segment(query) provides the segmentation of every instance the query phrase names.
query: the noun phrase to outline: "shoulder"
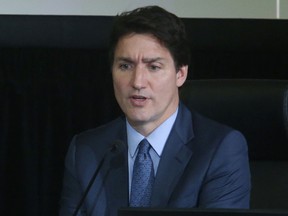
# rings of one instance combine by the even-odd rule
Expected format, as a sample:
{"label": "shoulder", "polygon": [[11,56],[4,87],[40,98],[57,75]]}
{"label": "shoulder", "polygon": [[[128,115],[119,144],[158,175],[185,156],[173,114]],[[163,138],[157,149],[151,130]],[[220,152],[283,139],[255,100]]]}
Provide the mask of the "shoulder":
{"label": "shoulder", "polygon": [[243,134],[239,131],[231,127],[213,120],[202,115],[196,112],[192,112],[193,129],[195,135],[194,139],[195,147],[202,149],[207,153],[209,152],[215,156],[217,155],[224,159],[222,156],[227,157],[233,155],[233,156],[237,155],[242,154],[246,155],[248,150],[246,139]]}
{"label": "shoulder", "polygon": [[208,134],[212,136],[213,135],[217,135],[231,131],[233,128],[209,118],[192,109],[189,109],[185,104],[181,103],[180,102],[178,117],[178,127],[184,126],[190,130],[192,130],[192,134],[199,136],[203,136]]}
{"label": "shoulder", "polygon": [[229,126],[214,120],[203,115],[197,112],[193,111],[191,111],[192,121],[194,132],[198,134],[198,135],[202,135],[204,133],[205,135],[209,134],[213,135],[217,135],[229,133],[230,131],[235,130],[235,129]]}
{"label": "shoulder", "polygon": [[124,117],[120,117],[118,118],[113,120],[105,124],[95,128],[89,129],[78,134],[77,133],[78,138],[82,139],[86,139],[91,137],[95,137],[95,136],[100,138],[113,135],[116,134],[114,135],[118,134],[115,132],[123,128],[125,125],[125,119]]}
{"label": "shoulder", "polygon": [[124,139],[126,134],[125,119],[124,117],[120,117],[99,127],[87,130],[75,135],[72,140],[72,144],[78,149],[85,148],[93,149],[97,149],[97,151],[101,152],[108,148],[112,146],[115,141],[119,140],[126,141],[122,139]]}
{"label": "shoulder", "polygon": [[230,126],[224,124],[216,121],[205,116],[197,112],[190,110],[191,114],[192,127],[194,135],[194,142],[202,146],[208,147],[213,149],[214,148],[219,148],[220,146],[224,147],[223,146],[235,148],[235,147],[246,148],[246,140],[243,134],[239,131]]}

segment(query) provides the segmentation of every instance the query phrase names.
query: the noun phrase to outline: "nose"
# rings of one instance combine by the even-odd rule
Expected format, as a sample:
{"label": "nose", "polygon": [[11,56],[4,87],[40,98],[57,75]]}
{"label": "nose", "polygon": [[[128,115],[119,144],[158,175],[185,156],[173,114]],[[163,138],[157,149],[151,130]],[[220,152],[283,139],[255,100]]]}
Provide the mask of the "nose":
{"label": "nose", "polygon": [[146,87],[147,81],[145,71],[144,69],[138,66],[137,66],[134,71],[133,74],[131,81],[131,84],[133,88],[138,90],[142,89]]}

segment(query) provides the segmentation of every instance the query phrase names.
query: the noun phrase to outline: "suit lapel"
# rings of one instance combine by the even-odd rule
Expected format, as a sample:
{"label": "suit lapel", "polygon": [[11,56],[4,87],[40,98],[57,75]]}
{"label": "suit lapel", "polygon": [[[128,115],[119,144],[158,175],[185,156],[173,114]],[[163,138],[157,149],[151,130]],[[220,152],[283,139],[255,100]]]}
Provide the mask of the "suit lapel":
{"label": "suit lapel", "polygon": [[194,136],[192,128],[192,121],[190,112],[180,103],[178,114],[175,123],[173,127],[166,143],[161,157],[156,176],[152,198],[151,202],[153,206],[166,206],[172,193],[184,170],[192,155],[192,150],[186,145]]}

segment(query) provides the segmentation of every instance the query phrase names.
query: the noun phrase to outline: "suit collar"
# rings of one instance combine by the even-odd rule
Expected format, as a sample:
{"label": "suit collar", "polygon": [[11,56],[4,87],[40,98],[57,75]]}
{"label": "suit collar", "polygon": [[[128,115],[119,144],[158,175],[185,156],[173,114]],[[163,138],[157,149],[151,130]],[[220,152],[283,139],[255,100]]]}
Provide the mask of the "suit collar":
{"label": "suit collar", "polygon": [[178,112],[178,107],[177,110],[167,119],[160,125],[151,133],[146,137],[145,137],[134,129],[129,123],[130,122],[126,121],[127,129],[128,149],[129,153],[132,158],[135,156],[138,145],[144,138],[146,138],[155,151],[160,157],[161,155],[167,139],[174,124],[175,123]]}
{"label": "suit collar", "polygon": [[175,122],[174,128],[180,140],[185,144],[189,141],[194,137],[194,133],[193,129],[191,112],[188,109],[185,105],[180,102],[179,107],[179,112],[177,118]]}

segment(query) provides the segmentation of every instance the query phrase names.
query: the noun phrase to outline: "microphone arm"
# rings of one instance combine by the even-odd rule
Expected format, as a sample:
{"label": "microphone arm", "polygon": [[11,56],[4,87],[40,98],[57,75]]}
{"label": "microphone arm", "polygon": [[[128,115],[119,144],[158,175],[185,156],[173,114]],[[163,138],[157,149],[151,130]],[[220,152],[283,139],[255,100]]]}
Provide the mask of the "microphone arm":
{"label": "microphone arm", "polygon": [[84,193],[79,202],[73,214],[73,216],[77,216],[78,212],[83,204],[86,197],[97,176],[98,175],[101,168],[102,167],[106,157],[109,152],[113,152],[116,153],[116,151],[120,152],[123,148],[123,143],[120,141],[118,140],[113,143],[113,144],[105,153],[99,164],[96,169],[92,177],[89,182],[87,187],[84,192]]}

